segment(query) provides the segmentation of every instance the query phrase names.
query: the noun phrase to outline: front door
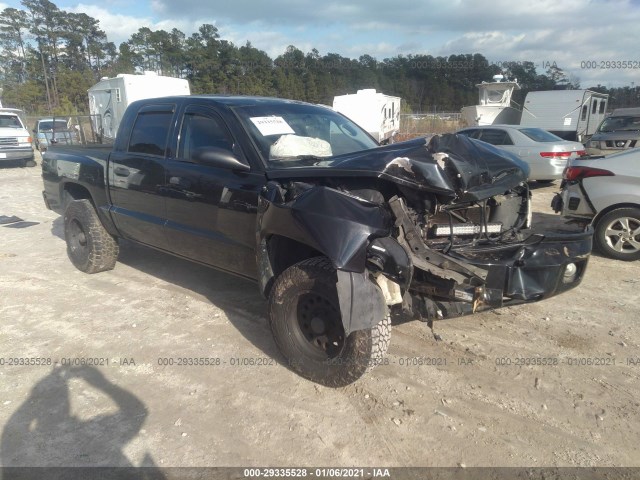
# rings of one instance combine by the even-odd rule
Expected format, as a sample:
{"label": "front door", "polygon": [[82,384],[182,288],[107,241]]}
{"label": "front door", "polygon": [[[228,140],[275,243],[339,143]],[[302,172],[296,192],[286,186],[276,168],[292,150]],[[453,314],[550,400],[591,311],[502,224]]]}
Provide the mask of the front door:
{"label": "front door", "polygon": [[165,180],[166,207],[167,217],[166,230],[172,251],[188,258],[251,278],[256,278],[256,220],[258,195],[265,182],[264,172],[235,172],[229,169],[198,164],[193,161],[193,151],[203,147],[216,147],[230,151],[241,161],[248,164],[242,152],[221,117],[211,108],[199,106],[188,106],[182,119],[176,157],[168,159]]}

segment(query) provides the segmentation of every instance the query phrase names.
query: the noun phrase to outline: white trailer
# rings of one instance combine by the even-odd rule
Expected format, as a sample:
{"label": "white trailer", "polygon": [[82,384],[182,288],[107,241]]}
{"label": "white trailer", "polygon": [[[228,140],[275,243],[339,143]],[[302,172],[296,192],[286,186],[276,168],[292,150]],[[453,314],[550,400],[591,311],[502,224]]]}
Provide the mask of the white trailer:
{"label": "white trailer", "polygon": [[550,91],[537,91],[528,93],[524,102],[520,125],[541,128],[549,131],[567,140],[585,142],[594,134],[598,126],[605,117],[608,103],[608,95],[588,90],[552,90]]}
{"label": "white trailer", "polygon": [[104,77],[88,90],[90,114],[97,115],[95,128],[105,139],[115,139],[119,124],[123,114],[129,104],[139,99],[159,97],[173,95],[190,95],[190,88],[187,80],[172,77],[160,76],[152,72],[146,72],[142,75],[120,74],[113,78]]}
{"label": "white trailer", "polygon": [[401,98],[383,94],[373,89],[363,89],[354,94],[335,96],[333,100],[333,109],[346,116],[355,122],[382,144],[389,143],[398,132],[400,123]]}

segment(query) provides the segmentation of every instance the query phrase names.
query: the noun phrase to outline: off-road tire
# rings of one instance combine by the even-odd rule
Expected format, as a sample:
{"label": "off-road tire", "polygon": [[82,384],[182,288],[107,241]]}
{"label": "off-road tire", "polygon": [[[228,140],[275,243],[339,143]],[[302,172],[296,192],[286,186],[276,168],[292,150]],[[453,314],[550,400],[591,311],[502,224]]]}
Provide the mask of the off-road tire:
{"label": "off-road tire", "polygon": [[[276,344],[287,361],[290,368],[305,378],[329,387],[343,387],[357,380],[367,372],[382,362],[390,342],[391,324],[389,315],[379,321],[373,328],[351,332],[345,339],[336,288],[336,272],[329,260],[323,256],[302,261],[288,268],[276,280],[269,296],[269,322]],[[335,344],[326,345],[323,351],[322,340],[311,341],[306,336],[312,328],[305,324],[314,322],[321,323],[324,333],[329,327],[337,340]]]}
{"label": "off-road tire", "polygon": [[95,208],[89,200],[84,199],[70,201],[66,208],[64,216],[64,229],[68,256],[75,267],[84,272],[90,274],[113,269],[117,260],[119,249],[116,239],[108,233],[98,218]]}
{"label": "off-road tire", "polygon": [[[640,212],[640,208],[620,208],[611,211],[602,216],[595,225],[594,240],[595,245],[599,252],[608,257],[625,261],[632,261],[640,259]],[[639,232],[633,235],[634,230]],[[619,237],[616,243],[616,237]]]}

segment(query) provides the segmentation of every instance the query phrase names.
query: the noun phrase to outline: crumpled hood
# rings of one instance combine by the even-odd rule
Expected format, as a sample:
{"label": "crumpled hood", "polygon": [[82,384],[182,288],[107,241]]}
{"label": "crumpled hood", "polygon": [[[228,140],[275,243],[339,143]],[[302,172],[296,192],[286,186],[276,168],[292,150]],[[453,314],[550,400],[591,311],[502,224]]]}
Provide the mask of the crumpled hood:
{"label": "crumpled hood", "polygon": [[417,139],[336,157],[326,162],[319,162],[312,166],[302,167],[292,167],[268,171],[267,174],[270,179],[324,177],[379,177],[407,186],[428,191],[462,201],[473,201],[486,199],[509,190],[527,179],[529,172],[528,165],[512,154],[486,143],[460,135],[446,134],[432,137],[429,142],[424,138]]}

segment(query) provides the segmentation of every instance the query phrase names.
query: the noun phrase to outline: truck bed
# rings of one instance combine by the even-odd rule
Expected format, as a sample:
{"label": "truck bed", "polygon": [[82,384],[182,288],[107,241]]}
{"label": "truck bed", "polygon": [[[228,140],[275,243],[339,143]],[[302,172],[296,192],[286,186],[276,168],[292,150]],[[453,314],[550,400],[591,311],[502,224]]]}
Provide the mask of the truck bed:
{"label": "truck bed", "polygon": [[98,160],[106,161],[114,146],[110,144],[90,144],[88,145],[51,145],[48,150],[43,156],[44,160],[48,152],[58,155],[63,154],[85,156]]}

